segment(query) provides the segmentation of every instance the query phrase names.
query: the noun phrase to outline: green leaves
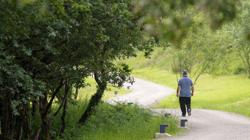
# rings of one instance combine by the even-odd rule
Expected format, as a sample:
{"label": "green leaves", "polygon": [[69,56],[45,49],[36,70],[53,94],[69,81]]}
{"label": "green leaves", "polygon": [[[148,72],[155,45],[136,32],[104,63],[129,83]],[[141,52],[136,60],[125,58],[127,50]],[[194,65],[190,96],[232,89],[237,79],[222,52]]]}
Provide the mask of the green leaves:
{"label": "green leaves", "polygon": [[232,46],[237,49],[236,50],[238,53],[239,58],[242,60],[243,64],[243,66],[249,77],[250,77],[250,52],[249,39],[250,25],[249,27],[250,17],[250,12],[249,7],[250,9],[250,3],[246,1],[243,1],[241,6],[239,7],[243,9],[240,12],[239,16],[235,21],[234,23],[229,26],[229,31],[230,33],[233,37],[233,44]]}
{"label": "green leaves", "polygon": [[24,53],[28,56],[31,56],[32,54],[32,49],[30,48],[23,48]]}
{"label": "green leaves", "polygon": [[193,20],[194,15],[200,12],[204,13],[209,21],[211,29],[218,29],[222,24],[235,18],[237,10],[236,8],[237,2],[233,0],[189,0],[171,0],[163,1],[137,0],[133,1],[134,5],[134,13],[138,19],[138,24],[145,34],[145,36],[151,36],[146,38],[147,39],[153,37],[164,42],[165,41],[172,43],[178,47],[181,45],[182,40],[186,38],[189,30],[195,22]]}
{"label": "green leaves", "polygon": [[19,106],[20,102],[15,100],[12,100],[11,103],[11,107],[13,111],[12,111],[14,115],[17,115],[15,116],[20,115],[18,110],[17,107]]}
{"label": "green leaves", "polygon": [[[197,25],[193,17],[195,12],[208,10],[210,17],[216,26],[234,17],[234,6],[232,1],[221,0],[210,3],[206,0],[204,4],[200,1],[188,0],[155,1],[147,0],[132,1],[128,0],[38,0],[12,1],[1,1],[0,3],[0,44],[0,99],[6,100],[7,106],[12,108],[14,115],[20,115],[26,119],[31,119],[23,113],[24,110],[29,112],[31,103],[36,102],[40,108],[41,119],[48,115],[51,106],[47,106],[48,100],[52,104],[55,97],[59,102],[63,103],[64,98],[72,98],[70,94],[64,97],[63,93],[65,92],[62,87],[66,87],[70,92],[76,86],[80,88],[85,86],[84,80],[87,76],[95,74],[97,81],[103,82],[105,86],[108,82],[116,86],[121,86],[125,81],[134,82],[130,75],[131,69],[125,64],[115,63],[119,60],[130,57],[135,56],[137,51],[144,51],[147,57],[155,46],[162,43],[181,45],[182,40],[187,37],[189,31]],[[215,3],[219,5],[212,5]]]}

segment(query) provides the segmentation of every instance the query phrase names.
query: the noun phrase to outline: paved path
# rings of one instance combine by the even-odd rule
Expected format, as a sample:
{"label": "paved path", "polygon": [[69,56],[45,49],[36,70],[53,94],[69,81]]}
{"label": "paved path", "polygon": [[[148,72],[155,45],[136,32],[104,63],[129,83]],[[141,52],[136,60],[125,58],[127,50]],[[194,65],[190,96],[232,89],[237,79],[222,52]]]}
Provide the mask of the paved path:
{"label": "paved path", "polygon": [[[179,136],[172,137],[164,139],[158,139],[161,140],[250,140],[250,119],[237,114],[211,110],[197,109],[193,109],[192,112],[192,116],[190,117],[186,117],[188,120],[188,128],[187,132],[184,133]],[[179,110],[157,109],[153,111],[155,111],[159,113],[166,113],[166,112],[174,115],[179,116],[180,113]]]}
{"label": "paved path", "polygon": [[176,91],[172,89],[167,87],[166,87],[147,81],[141,79],[135,78],[135,82],[133,85],[129,84],[128,84],[123,85],[126,87],[130,87],[131,91],[132,89],[131,93],[126,94],[122,96],[118,96],[110,99],[108,101],[109,103],[114,104],[117,102],[132,103],[134,103],[144,107],[148,107],[153,104],[156,103],[165,97],[170,95]]}
{"label": "paved path", "polygon": [[[184,133],[179,136],[177,136],[166,138],[166,140],[250,140],[250,119],[236,114],[219,111],[208,110],[200,109],[192,109],[192,117],[187,117],[188,121],[188,130]],[[165,97],[174,93],[174,90],[154,83],[139,79],[135,79],[135,83],[132,86],[128,84],[124,86],[131,86],[132,92],[125,95],[112,98],[107,102],[114,104],[117,102],[135,103],[143,107],[149,107],[153,104],[159,101]],[[160,113],[169,113],[178,117],[180,116],[180,111],[175,109],[170,110],[168,109],[151,109],[155,112]]]}

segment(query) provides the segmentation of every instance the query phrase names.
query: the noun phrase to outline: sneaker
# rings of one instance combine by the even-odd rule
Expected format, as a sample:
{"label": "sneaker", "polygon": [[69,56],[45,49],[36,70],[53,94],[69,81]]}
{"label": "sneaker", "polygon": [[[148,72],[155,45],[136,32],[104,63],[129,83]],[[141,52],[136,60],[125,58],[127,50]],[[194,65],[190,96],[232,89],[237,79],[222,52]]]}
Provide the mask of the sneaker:
{"label": "sneaker", "polygon": [[189,108],[188,112],[188,116],[191,116],[191,110]]}

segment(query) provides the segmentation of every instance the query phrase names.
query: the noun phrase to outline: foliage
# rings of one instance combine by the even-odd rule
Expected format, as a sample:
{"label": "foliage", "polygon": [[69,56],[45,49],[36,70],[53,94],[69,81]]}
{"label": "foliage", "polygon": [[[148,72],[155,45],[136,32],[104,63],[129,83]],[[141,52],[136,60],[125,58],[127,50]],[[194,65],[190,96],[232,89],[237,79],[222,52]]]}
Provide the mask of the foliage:
{"label": "foliage", "polygon": [[250,9],[250,3],[245,2],[244,4],[243,2],[242,9],[240,15],[233,24],[230,25],[229,30],[234,38],[234,43],[233,45],[238,53],[244,65],[244,67],[248,75],[249,78],[250,76],[250,44],[248,36],[250,29],[249,23],[250,21],[249,15],[250,17],[250,12],[249,7]]}
{"label": "foliage", "polygon": [[[175,44],[173,45],[179,46],[184,38],[188,35],[187,34],[194,23],[193,17],[195,13],[200,12],[205,13],[208,20],[209,25],[212,29],[216,29],[220,27],[224,23],[231,20],[236,16],[237,10],[235,4],[239,2],[231,0],[204,0],[200,1],[190,0],[173,0],[163,1],[165,0],[160,1],[142,0],[136,0],[133,2],[135,6],[134,9],[135,16],[139,18],[139,25],[146,34],[146,38],[149,36],[153,36],[157,40],[161,42],[162,38],[164,43],[166,41]],[[186,10],[191,8],[195,12],[191,13]]]}
{"label": "foliage", "polygon": [[[66,118],[68,105],[78,97],[78,89],[86,86],[86,77],[93,76],[97,85],[96,93],[91,98],[86,110],[82,110],[82,115],[79,122],[84,124],[100,101],[108,84],[120,87],[126,81],[130,82],[134,80],[130,76],[131,69],[125,64],[119,63],[115,61],[136,55],[137,50],[145,51],[147,55],[161,38],[166,38],[168,44],[171,42],[177,45],[184,39],[192,26],[192,14],[185,12],[190,7],[196,11],[205,11],[210,19],[212,27],[218,27],[225,21],[232,19],[236,15],[235,3],[231,0],[222,0],[210,2],[208,0],[202,1],[177,1],[173,0],[169,1],[150,1],[98,0],[95,1],[83,0],[0,0],[0,79],[0,92],[1,128],[2,130],[1,139],[38,139],[47,140],[51,138],[51,134],[63,135],[66,127]],[[60,119],[61,123],[60,130],[54,132],[51,128],[51,120],[60,112]],[[52,110],[52,105],[56,101],[60,104],[56,110]]]}
{"label": "foliage", "polygon": [[[125,64],[115,65],[112,61],[119,58],[128,57],[132,55],[137,46],[137,42],[140,37],[140,33],[133,20],[133,16],[129,10],[129,2],[117,1],[105,3],[105,1],[92,1],[91,3],[87,1],[51,1],[36,1],[24,3],[17,1],[1,1],[1,28],[0,42],[1,48],[1,102],[6,116],[1,117],[3,139],[29,139],[33,138],[46,139],[50,139],[50,128],[51,110],[52,103],[56,98],[61,104],[56,112],[63,110],[61,118],[62,122],[60,131],[55,133],[63,134],[65,127],[65,118],[68,102],[73,99],[73,87],[81,88],[85,86],[85,78],[90,75],[94,74],[99,87],[104,85],[101,90],[105,91],[107,82],[120,87],[128,79],[129,69]],[[31,125],[37,116],[34,115],[40,115],[40,126],[31,130]]]}
{"label": "foliage", "polygon": [[[66,130],[65,134],[64,139],[68,140],[72,139],[81,140],[85,139],[92,140],[100,140],[98,139],[107,140],[114,140],[118,139],[125,140],[136,140],[138,139],[149,140],[153,138],[155,132],[159,131],[159,125],[163,123],[169,124],[168,132],[173,135],[179,132],[175,118],[165,118],[161,116],[153,116],[149,110],[143,109],[137,106],[133,105],[120,104],[116,106],[114,106],[102,103],[103,104],[99,104],[93,115],[89,119],[85,126],[80,126],[70,125]],[[80,112],[82,107],[79,107],[80,103],[78,106],[72,106],[69,108],[70,112],[74,112],[68,119],[69,124],[77,124],[76,119],[82,114],[78,113]],[[58,125],[61,121],[57,121]]]}

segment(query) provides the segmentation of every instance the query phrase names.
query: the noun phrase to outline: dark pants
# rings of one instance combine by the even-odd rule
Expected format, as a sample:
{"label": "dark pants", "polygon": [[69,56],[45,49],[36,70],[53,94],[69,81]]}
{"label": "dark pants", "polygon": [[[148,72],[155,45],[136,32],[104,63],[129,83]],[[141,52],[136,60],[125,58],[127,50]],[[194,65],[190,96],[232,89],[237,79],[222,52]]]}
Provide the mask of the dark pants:
{"label": "dark pants", "polygon": [[182,116],[186,116],[186,112],[191,112],[191,97],[179,97],[179,99],[180,107],[182,112]]}

